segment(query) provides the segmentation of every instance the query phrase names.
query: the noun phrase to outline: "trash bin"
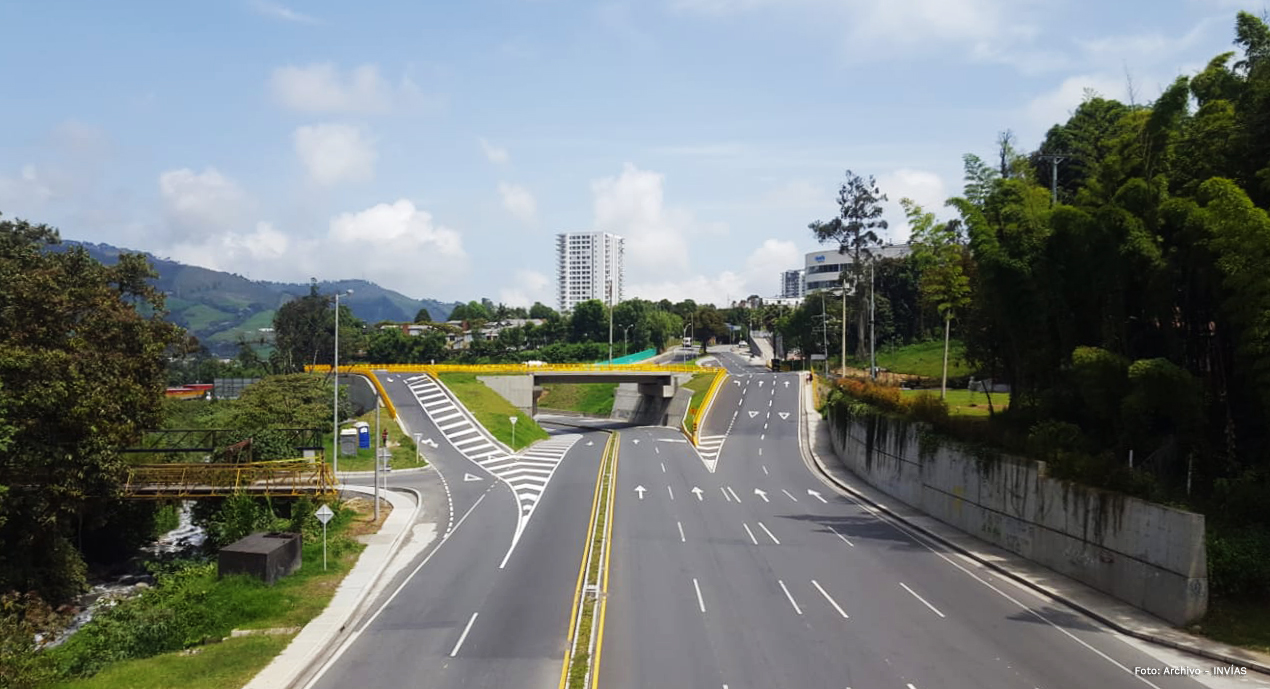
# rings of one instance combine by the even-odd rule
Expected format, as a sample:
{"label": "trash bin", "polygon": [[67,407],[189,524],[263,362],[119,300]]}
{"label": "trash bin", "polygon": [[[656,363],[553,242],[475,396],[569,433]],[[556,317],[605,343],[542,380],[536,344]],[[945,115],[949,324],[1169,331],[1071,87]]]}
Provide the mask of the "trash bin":
{"label": "trash bin", "polygon": [[350,456],[357,454],[358,446],[358,430],[350,428],[340,430],[339,447],[339,451],[341,455]]}
{"label": "trash bin", "polygon": [[370,440],[370,425],[366,422],[357,422],[353,424],[358,434],[358,446],[363,449],[368,449],[371,447]]}

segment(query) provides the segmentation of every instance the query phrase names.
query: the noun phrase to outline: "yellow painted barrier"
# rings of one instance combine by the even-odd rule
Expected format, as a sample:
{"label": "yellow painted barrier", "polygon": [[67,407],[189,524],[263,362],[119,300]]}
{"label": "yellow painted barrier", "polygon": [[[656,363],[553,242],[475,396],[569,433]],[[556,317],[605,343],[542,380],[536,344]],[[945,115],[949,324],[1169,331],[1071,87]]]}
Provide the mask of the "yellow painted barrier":
{"label": "yellow painted barrier", "polygon": [[699,444],[700,431],[703,424],[705,415],[707,414],[710,408],[714,397],[728,375],[725,369],[719,368],[716,372],[711,384],[702,400],[695,422],[692,437],[692,442],[694,446]]}
{"label": "yellow painted barrier", "polygon": [[274,496],[335,495],[335,478],[328,464],[308,459],[296,459],[265,462],[241,463],[176,463],[152,465],[136,465],[128,468],[123,487],[124,497],[153,499],[228,496],[240,492]]}

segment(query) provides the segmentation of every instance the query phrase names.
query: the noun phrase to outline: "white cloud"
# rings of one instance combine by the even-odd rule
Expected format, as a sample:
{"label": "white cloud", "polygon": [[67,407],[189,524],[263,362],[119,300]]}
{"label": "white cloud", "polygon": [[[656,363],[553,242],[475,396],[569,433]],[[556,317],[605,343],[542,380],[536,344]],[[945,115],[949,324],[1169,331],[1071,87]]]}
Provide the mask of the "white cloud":
{"label": "white cloud", "polygon": [[624,237],[628,274],[643,280],[668,278],[684,274],[689,264],[688,236],[702,234],[727,234],[727,226],[720,223],[701,223],[687,210],[664,206],[664,176],[658,173],[639,169],[631,163],[626,163],[620,175],[592,181],[595,230],[617,234]]}
{"label": "white cloud", "polygon": [[777,292],[779,275],[782,271],[802,267],[803,255],[795,242],[772,239],[767,239],[747,257],[744,269],[740,272],[725,270],[714,276],[696,275],[642,282],[631,285],[627,290],[630,295],[651,300],[669,299],[679,301],[688,298],[700,303],[710,303],[721,307],[753,294],[767,297]]}
{"label": "white cloud", "polygon": [[56,195],[51,185],[33,164],[25,164],[16,176],[0,176],[0,211],[9,216],[22,216],[34,212]]}
{"label": "white cloud", "polygon": [[283,5],[263,0],[254,0],[251,4],[252,9],[258,14],[269,17],[295,23],[312,24],[320,23],[316,18],[293,10]]}
{"label": "white cloud", "polygon": [[495,146],[484,138],[478,138],[478,142],[484,154],[489,161],[496,164],[507,164],[510,160],[509,153],[506,148]]}
{"label": "white cloud", "polygon": [[248,210],[249,200],[234,180],[209,167],[199,174],[188,168],[167,171],[160,174],[158,181],[169,229],[177,236],[193,236],[234,230],[244,221]]}
{"label": "white cloud", "polygon": [[499,301],[513,307],[529,307],[535,302],[541,302],[545,304],[553,304],[555,296],[552,281],[546,276],[536,271],[520,269],[516,271],[513,286],[499,289]]}
{"label": "white cloud", "polygon": [[934,213],[942,219],[950,217],[950,212],[943,206],[949,195],[945,184],[940,176],[932,172],[905,168],[901,168],[880,176],[877,181],[880,190],[888,196],[888,201],[883,204],[885,217],[889,224],[888,230],[880,234],[882,240],[901,243],[907,240],[910,230],[899,202],[904,198],[910,198],[922,206],[925,211]]}
{"label": "white cloud", "polygon": [[436,223],[430,214],[404,199],[391,203],[382,203],[358,212],[344,213],[331,218],[325,235],[313,236],[285,232],[266,222],[257,222],[254,231],[242,233],[227,231],[192,236],[179,240],[165,249],[168,255],[183,262],[229,271],[261,279],[303,281],[311,276],[344,277],[361,277],[413,297],[434,296],[443,291],[453,291],[453,285],[467,275],[468,260],[460,232]]}
{"label": "white cloud", "polygon": [[794,179],[786,182],[764,193],[760,198],[760,205],[771,208],[804,209],[823,207],[832,207],[834,203],[834,193],[818,184],[802,179]]}
{"label": "white cloud", "polygon": [[340,124],[321,124],[298,127],[293,134],[293,144],[296,152],[312,180],[324,186],[329,186],[343,182],[359,182],[373,179],[377,154],[374,143],[357,127]]}
{"label": "white cloud", "polygon": [[305,66],[287,66],[275,68],[271,76],[270,85],[275,100],[291,109],[307,112],[383,113],[415,107],[422,103],[423,97],[418,87],[409,77],[403,76],[396,87],[381,76],[377,66],[369,64],[354,68],[343,74],[333,63],[316,63]]}
{"label": "white cloud", "polygon": [[536,201],[531,192],[519,185],[504,183],[499,183],[498,188],[504,207],[514,216],[525,224],[534,224],[536,220]]}

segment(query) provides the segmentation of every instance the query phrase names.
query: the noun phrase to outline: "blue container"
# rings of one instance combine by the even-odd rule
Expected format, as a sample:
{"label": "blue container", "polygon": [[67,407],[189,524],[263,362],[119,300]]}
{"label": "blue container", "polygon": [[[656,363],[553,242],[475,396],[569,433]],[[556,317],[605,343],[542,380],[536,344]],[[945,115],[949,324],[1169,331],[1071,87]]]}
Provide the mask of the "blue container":
{"label": "blue container", "polygon": [[358,432],[358,440],[359,448],[366,449],[371,447],[370,429],[368,423],[364,422],[357,422],[355,426]]}

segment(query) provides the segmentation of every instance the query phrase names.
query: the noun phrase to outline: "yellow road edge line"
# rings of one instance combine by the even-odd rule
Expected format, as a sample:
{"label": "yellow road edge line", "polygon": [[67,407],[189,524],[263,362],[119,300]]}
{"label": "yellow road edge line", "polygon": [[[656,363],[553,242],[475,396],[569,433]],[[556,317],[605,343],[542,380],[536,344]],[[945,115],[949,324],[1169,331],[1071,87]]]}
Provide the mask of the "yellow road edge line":
{"label": "yellow road edge line", "polygon": [[[584,585],[588,560],[588,549],[584,547],[579,575],[569,621],[569,626],[566,637],[566,647],[559,688],[565,689],[573,654],[573,638],[576,631],[577,614]],[[592,510],[586,537],[588,544],[593,537],[605,467],[614,435],[610,434],[609,440],[602,452],[600,466],[594,491]]]}
{"label": "yellow road edge line", "polygon": [[607,605],[609,569],[609,563],[613,547],[611,537],[614,514],[615,495],[620,443],[614,449],[612,459],[612,466],[610,474],[610,486],[609,503],[606,509],[606,522],[604,573],[603,583],[598,595],[600,610],[599,614],[598,631],[594,660],[591,668],[592,688],[598,687]]}

